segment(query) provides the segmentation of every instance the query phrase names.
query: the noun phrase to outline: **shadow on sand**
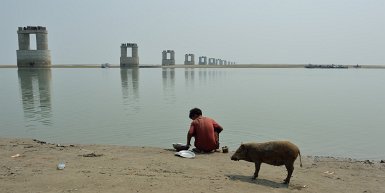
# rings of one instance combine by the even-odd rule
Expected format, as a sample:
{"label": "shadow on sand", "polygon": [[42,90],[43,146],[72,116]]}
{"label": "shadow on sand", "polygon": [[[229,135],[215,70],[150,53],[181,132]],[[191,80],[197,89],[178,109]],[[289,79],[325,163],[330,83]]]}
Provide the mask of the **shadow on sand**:
{"label": "shadow on sand", "polygon": [[239,181],[251,183],[265,186],[273,188],[288,188],[288,184],[286,184],[280,183],[265,179],[262,179],[258,178],[254,180],[251,176],[233,175],[226,175],[229,179],[235,181]]}

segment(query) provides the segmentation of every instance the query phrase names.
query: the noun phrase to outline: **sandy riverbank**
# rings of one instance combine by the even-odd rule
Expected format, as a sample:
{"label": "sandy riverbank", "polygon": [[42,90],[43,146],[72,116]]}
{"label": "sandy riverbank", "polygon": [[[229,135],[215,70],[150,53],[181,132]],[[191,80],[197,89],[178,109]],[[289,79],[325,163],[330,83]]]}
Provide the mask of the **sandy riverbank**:
{"label": "sandy riverbank", "polygon": [[[259,179],[251,181],[251,176],[254,170],[253,163],[242,161],[237,162],[229,160],[234,150],[227,153],[197,154],[193,160],[174,156],[175,151],[171,149],[165,149],[150,147],[136,147],[101,145],[92,145],[48,144],[38,140],[26,139],[16,139],[0,138],[0,192],[45,192],[157,192],[308,192],[385,192],[385,163],[328,157],[318,157],[302,155],[303,168],[299,167],[299,158],[295,163],[295,169],[289,186],[281,184],[286,174],[285,167],[278,167],[262,164]],[[65,160],[66,166],[63,170],[57,170],[57,165],[61,160]]]}

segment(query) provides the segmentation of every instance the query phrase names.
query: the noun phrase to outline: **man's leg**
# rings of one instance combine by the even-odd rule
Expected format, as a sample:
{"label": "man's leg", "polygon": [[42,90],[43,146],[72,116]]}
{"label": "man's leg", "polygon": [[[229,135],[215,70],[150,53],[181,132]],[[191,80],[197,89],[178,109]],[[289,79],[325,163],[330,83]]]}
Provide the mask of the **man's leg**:
{"label": "man's leg", "polygon": [[215,132],[214,131],[216,143],[216,149],[219,149],[220,144],[219,143],[219,133]]}

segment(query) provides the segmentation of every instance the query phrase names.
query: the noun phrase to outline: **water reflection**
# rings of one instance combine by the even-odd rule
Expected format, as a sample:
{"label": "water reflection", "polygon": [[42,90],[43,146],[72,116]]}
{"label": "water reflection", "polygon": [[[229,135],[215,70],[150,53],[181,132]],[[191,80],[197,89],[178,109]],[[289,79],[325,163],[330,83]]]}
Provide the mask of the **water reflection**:
{"label": "water reflection", "polygon": [[139,87],[139,68],[122,68],[120,69],[121,79],[122,92],[123,98],[123,102],[125,105],[125,107],[132,108],[136,113],[141,108],[138,104],[139,98],[139,91],[138,93]]}
{"label": "water reflection", "polygon": [[222,79],[226,77],[227,73],[227,71],[225,70],[209,69],[207,68],[200,68],[198,72],[199,82],[206,84],[206,83],[210,81],[214,81],[218,79]]}
{"label": "water reflection", "polygon": [[201,70],[200,68],[198,73],[199,79],[200,81],[204,81],[204,83],[207,79],[208,72],[207,69],[203,68]]}
{"label": "water reflection", "polygon": [[185,78],[186,86],[189,87],[193,87],[194,84],[195,70],[194,68],[185,68]]}
{"label": "water reflection", "polygon": [[171,102],[175,102],[176,98],[175,97],[175,69],[173,68],[163,68],[162,71],[163,89],[165,97],[166,102],[170,103]]}
{"label": "water reflection", "polygon": [[27,126],[33,126],[33,124],[36,120],[44,125],[51,125],[52,112],[51,109],[51,69],[18,69],[19,84],[22,98],[22,104],[25,118],[28,120]]}

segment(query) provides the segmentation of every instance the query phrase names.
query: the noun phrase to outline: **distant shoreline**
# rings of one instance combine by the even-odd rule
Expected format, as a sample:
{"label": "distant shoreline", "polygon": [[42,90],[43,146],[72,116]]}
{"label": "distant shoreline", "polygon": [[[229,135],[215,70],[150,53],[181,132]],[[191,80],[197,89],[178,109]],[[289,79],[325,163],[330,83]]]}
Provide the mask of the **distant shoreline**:
{"label": "distant shoreline", "polygon": [[[308,64],[246,64],[224,65],[188,65],[179,64],[175,65],[168,66],[156,65],[139,65],[139,68],[306,68],[304,67]],[[57,65],[52,65],[51,68],[101,68],[101,65],[95,64],[55,64]],[[360,65],[360,68],[371,69],[385,69],[385,65]],[[0,68],[17,68],[17,65],[0,65]],[[120,68],[120,66],[118,65],[113,65],[113,64],[108,68]],[[350,68],[356,68],[355,65],[344,65]]]}

